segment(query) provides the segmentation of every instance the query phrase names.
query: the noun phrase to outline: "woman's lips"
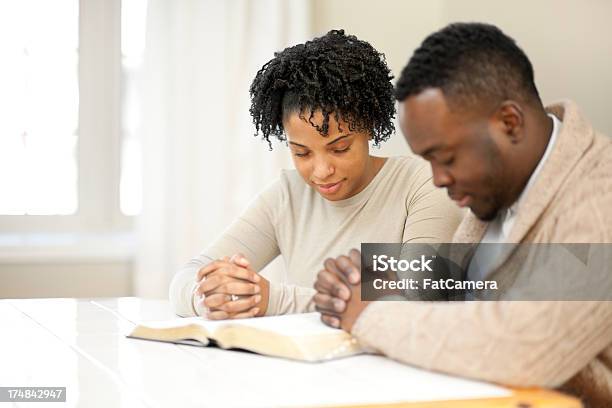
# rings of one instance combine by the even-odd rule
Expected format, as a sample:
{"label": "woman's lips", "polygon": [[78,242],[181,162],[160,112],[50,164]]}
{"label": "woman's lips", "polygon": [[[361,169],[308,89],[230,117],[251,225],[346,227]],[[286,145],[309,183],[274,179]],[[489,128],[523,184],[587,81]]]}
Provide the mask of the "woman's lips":
{"label": "woman's lips", "polygon": [[336,193],[340,188],[344,180],[335,183],[321,184],[316,184],[318,190],[323,194],[329,195],[332,194]]}

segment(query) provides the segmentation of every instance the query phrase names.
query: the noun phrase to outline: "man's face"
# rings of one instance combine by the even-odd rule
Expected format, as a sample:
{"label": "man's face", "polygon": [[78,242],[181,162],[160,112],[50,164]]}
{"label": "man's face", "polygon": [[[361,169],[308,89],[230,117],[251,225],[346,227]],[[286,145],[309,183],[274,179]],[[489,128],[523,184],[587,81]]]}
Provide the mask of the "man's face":
{"label": "man's face", "polygon": [[504,188],[509,175],[505,171],[503,150],[498,143],[504,139],[502,128],[491,118],[482,113],[465,109],[451,111],[442,90],[431,88],[407,98],[400,103],[399,115],[401,129],[412,151],[430,162],[435,186],[446,188],[449,195],[460,207],[469,207],[478,218],[487,221],[493,219],[500,209],[508,205],[508,193]]}
{"label": "man's face", "polygon": [[[283,122],[283,126],[287,135],[293,161],[296,168],[305,182],[315,189],[323,197],[331,201],[343,200],[356,194],[365,188],[370,180],[368,176],[369,155],[368,134],[361,132],[350,131],[347,123],[340,120],[341,132],[333,114],[329,117],[329,129],[327,137],[322,136],[312,124],[308,122],[309,112],[304,112],[304,119],[300,118],[298,113],[291,113]],[[320,127],[323,123],[323,116],[320,110],[314,112],[312,122]]]}

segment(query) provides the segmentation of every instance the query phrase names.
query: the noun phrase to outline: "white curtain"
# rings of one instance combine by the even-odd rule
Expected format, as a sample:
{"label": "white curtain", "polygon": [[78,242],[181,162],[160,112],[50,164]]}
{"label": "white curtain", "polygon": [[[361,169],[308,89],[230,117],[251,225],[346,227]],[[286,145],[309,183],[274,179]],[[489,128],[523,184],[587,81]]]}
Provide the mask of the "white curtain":
{"label": "white curtain", "polygon": [[250,104],[248,90],[256,71],[278,51],[289,45],[308,40],[311,35],[310,6],[308,0],[172,0],[150,0],[148,5],[146,45],[143,67],[138,79],[142,110],[140,135],[142,146],[143,176],[143,208],[137,223],[138,249],[134,273],[134,294],[138,296],[166,298],[170,280],[177,269],[219,235],[257,193],[277,177],[281,168],[291,168],[289,153],[284,145],[275,142],[273,151],[269,151],[266,143],[253,136],[254,130],[248,111]]}

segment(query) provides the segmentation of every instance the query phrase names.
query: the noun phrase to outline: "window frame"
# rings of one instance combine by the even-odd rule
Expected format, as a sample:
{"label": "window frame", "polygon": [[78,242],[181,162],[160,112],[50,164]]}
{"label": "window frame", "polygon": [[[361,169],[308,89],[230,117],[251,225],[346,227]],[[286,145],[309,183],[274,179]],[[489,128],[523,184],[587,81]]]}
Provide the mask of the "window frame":
{"label": "window frame", "polygon": [[78,84],[79,88],[77,158],[78,180],[78,209],[74,215],[0,215],[0,231],[11,234],[32,233],[94,233],[127,232],[133,227],[133,217],[121,214],[119,193],[121,164],[121,80],[122,76],[121,53],[121,0],[79,0]]}

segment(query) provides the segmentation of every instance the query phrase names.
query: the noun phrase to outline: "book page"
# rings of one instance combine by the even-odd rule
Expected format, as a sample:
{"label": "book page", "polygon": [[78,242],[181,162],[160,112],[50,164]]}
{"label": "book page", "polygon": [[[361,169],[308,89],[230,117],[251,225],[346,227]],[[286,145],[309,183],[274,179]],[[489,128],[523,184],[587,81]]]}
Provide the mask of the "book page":
{"label": "book page", "polygon": [[312,313],[262,317],[232,320],[222,320],[218,321],[208,320],[202,317],[179,318],[170,320],[152,321],[140,322],[141,325],[153,328],[169,328],[186,326],[190,324],[196,324],[205,328],[208,333],[212,333],[221,327],[229,326],[250,327],[292,337],[299,336],[342,333],[344,331],[327,326],[320,321],[320,315],[317,311]]}
{"label": "book page", "polygon": [[[230,321],[223,321],[219,326],[233,325],[250,327],[292,337],[312,335],[343,333],[343,331],[338,329],[332,328],[322,323],[318,312],[284,315],[278,316],[270,316]],[[207,322],[203,325],[208,328],[210,323],[215,322]]]}
{"label": "book page", "polygon": [[221,327],[230,326],[250,327],[292,337],[298,336],[343,333],[342,330],[332,328],[327,326],[320,321],[320,314],[316,312],[312,313],[284,315],[280,316],[270,316],[244,319],[215,321],[206,319],[202,317],[179,318],[175,319],[159,321],[150,321],[140,322],[141,325],[153,328],[167,328],[180,327],[192,324],[196,324],[205,328],[208,333],[212,333]]}

